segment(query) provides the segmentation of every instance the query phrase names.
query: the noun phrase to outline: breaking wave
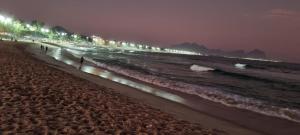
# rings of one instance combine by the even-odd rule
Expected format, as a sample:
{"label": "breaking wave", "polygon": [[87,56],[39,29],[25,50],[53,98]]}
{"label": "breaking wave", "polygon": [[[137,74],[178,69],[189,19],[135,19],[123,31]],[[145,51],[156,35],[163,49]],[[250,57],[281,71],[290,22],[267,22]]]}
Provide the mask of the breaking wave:
{"label": "breaking wave", "polygon": [[119,66],[108,65],[104,63],[98,62],[90,58],[86,58],[86,60],[97,65],[98,66],[120,74],[126,76],[148,83],[156,85],[162,87],[178,91],[189,94],[196,95],[202,98],[231,107],[237,107],[235,108],[245,109],[263,114],[265,115],[277,117],[286,119],[300,123],[300,110],[297,109],[285,108],[269,105],[268,103],[251,98],[241,96],[224,92],[222,90],[212,87],[206,86],[202,86],[179,82],[164,78],[149,74],[146,74],[135,71],[136,70],[125,69]]}
{"label": "breaking wave", "polygon": [[204,72],[211,71],[215,70],[215,69],[208,67],[207,67],[196,65],[195,64],[193,65],[189,68],[193,71],[198,72]]}
{"label": "breaking wave", "polygon": [[[141,67],[131,66],[126,65],[122,66],[107,64],[108,61],[99,62],[91,58],[85,57],[85,60],[90,62],[100,67],[114,72],[119,74],[139,80],[147,83],[156,85],[157,86],[166,88],[189,94],[196,95],[204,99],[208,100],[228,106],[237,108],[244,109],[266,115],[281,118],[300,123],[300,109],[285,108],[277,106],[271,105],[266,102],[252,98],[242,96],[225,92],[215,87],[206,86],[202,86],[181,82],[176,81],[158,76]],[[191,70],[199,72],[211,71],[219,73],[230,74],[221,70],[196,65],[192,65],[190,68]],[[238,74],[229,73],[232,75],[242,77],[249,77]],[[80,58],[79,54],[75,54],[70,51],[74,57]],[[119,65],[123,65],[125,63],[118,63]]]}

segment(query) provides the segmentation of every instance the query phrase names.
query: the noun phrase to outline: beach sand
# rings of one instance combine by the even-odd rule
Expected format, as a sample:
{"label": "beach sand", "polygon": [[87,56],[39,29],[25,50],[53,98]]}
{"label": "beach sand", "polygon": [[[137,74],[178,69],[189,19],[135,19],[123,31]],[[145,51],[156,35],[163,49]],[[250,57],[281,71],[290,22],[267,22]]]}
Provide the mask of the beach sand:
{"label": "beach sand", "polygon": [[47,64],[33,58],[22,51],[24,47],[10,43],[1,43],[0,48],[0,77],[0,134],[8,134],[12,133],[25,134],[225,134],[224,132],[210,129],[205,129],[199,125],[190,123],[186,121],[176,119],[171,115],[120,94],[103,86],[96,85],[85,80],[77,78],[72,75],[48,66]]}

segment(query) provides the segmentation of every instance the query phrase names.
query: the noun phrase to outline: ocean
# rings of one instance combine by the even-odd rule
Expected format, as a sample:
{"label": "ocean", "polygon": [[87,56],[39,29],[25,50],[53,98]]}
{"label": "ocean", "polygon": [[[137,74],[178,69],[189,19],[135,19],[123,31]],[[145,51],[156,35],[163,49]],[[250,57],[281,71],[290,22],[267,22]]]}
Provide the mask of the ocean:
{"label": "ocean", "polygon": [[73,49],[69,48],[60,50],[79,58],[82,56],[88,61],[93,63],[104,69],[148,83],[184,93],[195,95],[201,98],[222,104],[228,106],[247,110],[270,116],[282,118],[296,122],[300,122],[300,64],[289,63],[274,61],[264,61],[244,59],[209,56],[189,55],[161,53],[145,52],[118,50],[95,47],[93,48],[81,48]]}

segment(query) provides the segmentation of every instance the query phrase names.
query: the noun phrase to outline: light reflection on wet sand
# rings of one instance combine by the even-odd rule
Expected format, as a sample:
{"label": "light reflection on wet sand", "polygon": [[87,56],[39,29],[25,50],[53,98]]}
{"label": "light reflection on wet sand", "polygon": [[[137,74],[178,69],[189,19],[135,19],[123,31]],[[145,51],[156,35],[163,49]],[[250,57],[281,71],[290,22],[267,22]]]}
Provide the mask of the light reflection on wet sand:
{"label": "light reflection on wet sand", "polygon": [[[160,97],[176,102],[184,104],[185,100],[185,99],[177,95],[164,91],[154,88],[145,84],[139,83],[133,80],[130,80],[124,77],[117,75],[112,72],[96,67],[87,64],[83,64],[80,69],[81,71],[98,76],[115,82],[132,87],[143,91]],[[80,63],[76,61],[70,59],[66,56],[63,53],[63,49],[56,47],[54,47],[52,51],[49,53],[46,54],[48,55],[56,59],[56,60],[64,62],[64,63],[72,66],[78,68],[80,67]],[[80,54],[75,54],[78,55]]]}
{"label": "light reflection on wet sand", "polygon": [[[188,115],[193,117],[191,121],[195,120],[206,125],[211,125],[207,127],[215,127],[216,125],[220,125],[217,127],[223,127],[225,130],[236,132],[236,129],[240,132],[240,125],[239,128],[235,128],[235,124],[241,125],[248,129],[252,129],[256,131],[260,131],[271,134],[286,134],[286,130],[272,130],[275,129],[282,129],[282,127],[290,127],[292,133],[298,133],[299,125],[296,123],[259,114],[244,110],[224,106],[220,104],[201,99],[197,97],[184,94],[174,94],[171,92],[158,89],[154,86],[137,81],[129,79],[120,75],[114,73],[107,70],[104,70],[95,66],[91,66],[85,63],[81,68],[82,71],[91,74],[125,85],[129,86],[150,94],[178,103],[182,104],[197,111],[201,112],[201,114],[193,115],[188,114]],[[61,47],[57,47],[46,44],[49,48],[51,47],[50,51],[46,54],[56,59],[72,66],[78,69],[80,60],[69,57],[68,53],[63,52],[71,52],[64,49],[57,49]],[[75,51],[74,55],[77,57],[85,54],[85,52],[79,51]],[[39,50],[39,47],[35,47],[35,50]],[[257,123],[262,123],[258,126]]]}

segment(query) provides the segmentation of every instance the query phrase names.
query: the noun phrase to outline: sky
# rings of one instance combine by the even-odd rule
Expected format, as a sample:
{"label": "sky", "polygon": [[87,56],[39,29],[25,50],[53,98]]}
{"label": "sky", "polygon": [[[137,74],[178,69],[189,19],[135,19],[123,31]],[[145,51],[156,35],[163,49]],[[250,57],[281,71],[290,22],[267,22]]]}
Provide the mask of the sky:
{"label": "sky", "polygon": [[265,51],[269,57],[300,63],[300,0],[0,0],[0,11],[8,13],[18,18],[29,21],[34,20],[41,20],[52,26],[59,25],[63,26],[72,31],[87,35],[95,34],[109,39],[133,41],[162,46],[167,46],[184,42],[196,42],[204,45],[210,48],[215,48],[227,50],[233,50],[242,49],[247,50],[260,49]]}

